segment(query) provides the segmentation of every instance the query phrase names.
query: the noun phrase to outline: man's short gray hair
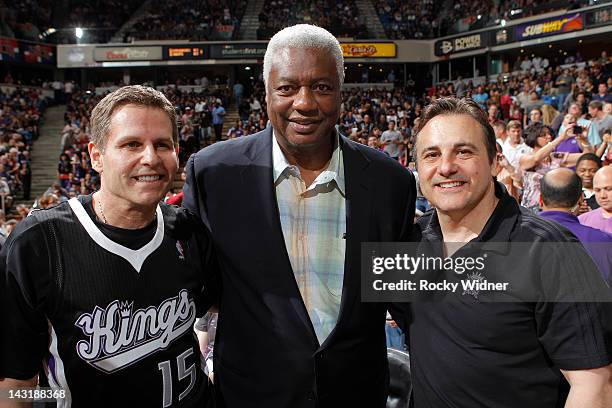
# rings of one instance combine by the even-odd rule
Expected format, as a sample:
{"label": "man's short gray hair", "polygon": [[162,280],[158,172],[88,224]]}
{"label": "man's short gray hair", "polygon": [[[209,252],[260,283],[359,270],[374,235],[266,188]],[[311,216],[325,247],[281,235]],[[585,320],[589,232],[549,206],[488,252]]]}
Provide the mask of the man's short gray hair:
{"label": "man's short gray hair", "polygon": [[338,76],[340,86],[344,81],[344,62],[342,49],[337,39],[329,32],[323,28],[307,24],[300,24],[287,27],[276,33],[271,39],[267,47],[264,58],[263,69],[263,82],[267,84],[274,58],[284,50],[289,48],[321,50],[333,56],[336,61]]}

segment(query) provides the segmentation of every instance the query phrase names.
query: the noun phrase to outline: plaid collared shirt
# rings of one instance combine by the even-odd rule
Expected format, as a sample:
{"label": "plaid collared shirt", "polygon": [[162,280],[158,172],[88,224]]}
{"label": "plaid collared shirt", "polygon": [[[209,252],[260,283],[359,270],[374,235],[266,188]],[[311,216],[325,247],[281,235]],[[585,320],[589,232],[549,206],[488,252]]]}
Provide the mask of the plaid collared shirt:
{"label": "plaid collared shirt", "polygon": [[343,158],[337,133],[331,160],[310,186],[306,186],[300,175],[299,168],[288,163],[273,133],[273,176],[283,235],[294,275],[320,344],[322,344],[336,325],[340,307],[344,274],[346,218],[345,189]]}

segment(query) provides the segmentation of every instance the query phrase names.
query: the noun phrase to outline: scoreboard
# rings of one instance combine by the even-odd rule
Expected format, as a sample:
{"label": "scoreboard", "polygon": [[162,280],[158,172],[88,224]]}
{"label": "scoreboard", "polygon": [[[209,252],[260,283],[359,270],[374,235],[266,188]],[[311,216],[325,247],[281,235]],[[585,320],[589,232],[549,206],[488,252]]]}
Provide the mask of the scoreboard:
{"label": "scoreboard", "polygon": [[181,45],[163,46],[163,52],[164,60],[192,60],[205,59],[209,58],[208,51],[208,47],[189,44],[190,45]]}

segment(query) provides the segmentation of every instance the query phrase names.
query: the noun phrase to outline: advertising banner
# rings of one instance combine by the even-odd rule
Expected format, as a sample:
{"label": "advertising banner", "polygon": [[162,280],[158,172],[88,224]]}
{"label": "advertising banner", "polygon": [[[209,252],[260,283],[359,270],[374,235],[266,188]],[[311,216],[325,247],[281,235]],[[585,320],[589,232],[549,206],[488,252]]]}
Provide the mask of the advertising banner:
{"label": "advertising banner", "polygon": [[263,59],[267,47],[267,43],[237,43],[233,44],[214,44],[210,46],[210,58],[215,59]]}
{"label": "advertising banner", "polygon": [[547,36],[580,30],[584,29],[583,18],[580,12],[574,14],[561,16],[518,25],[514,27],[516,41],[522,41]]}
{"label": "advertising banner", "polygon": [[26,43],[20,42],[20,49],[23,56],[23,62],[27,63],[36,64],[40,64],[55,65],[56,59],[55,51],[55,47],[49,45],[33,43]]}
{"label": "advertising banner", "polygon": [[0,38],[0,60],[8,62],[21,62],[18,41],[14,39],[10,38]]}
{"label": "advertising banner", "polygon": [[31,42],[17,40],[13,38],[0,38],[0,61],[9,62],[13,62],[31,64],[43,64],[54,65],[56,60],[56,50],[55,46],[46,44]]}
{"label": "advertising banner", "polygon": [[95,61],[103,62],[118,61],[149,61],[162,60],[162,46],[124,46],[122,47],[96,47],[94,51],[94,57]]}
{"label": "advertising banner", "polygon": [[95,62],[93,58],[95,46],[93,45],[59,45],[57,48],[57,68],[91,67],[100,66],[103,64]]}
{"label": "advertising banner", "polygon": [[345,58],[395,58],[397,55],[397,48],[395,43],[341,43],[343,54]]}
{"label": "advertising banner", "polygon": [[472,34],[454,38],[438,41],[435,44],[435,55],[440,56],[452,54],[460,52],[482,48],[486,47],[488,45],[486,40],[487,36],[483,33],[475,33],[477,34]]}

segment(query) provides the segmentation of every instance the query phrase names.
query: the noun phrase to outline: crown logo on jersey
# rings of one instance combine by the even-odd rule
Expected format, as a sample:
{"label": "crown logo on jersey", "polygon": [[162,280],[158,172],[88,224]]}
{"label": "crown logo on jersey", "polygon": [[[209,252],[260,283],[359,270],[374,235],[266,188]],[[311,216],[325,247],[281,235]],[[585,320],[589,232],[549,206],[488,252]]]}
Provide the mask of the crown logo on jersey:
{"label": "crown logo on jersey", "polygon": [[176,243],[176,247],[179,254],[179,259],[184,260],[184,251],[181,243],[177,239]]}
{"label": "crown logo on jersey", "polygon": [[124,318],[129,318],[132,313],[133,303],[133,301],[128,303],[128,301],[119,301],[119,312],[121,317]]}

